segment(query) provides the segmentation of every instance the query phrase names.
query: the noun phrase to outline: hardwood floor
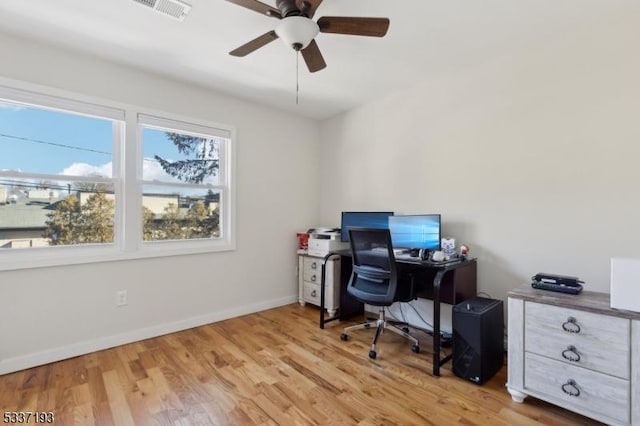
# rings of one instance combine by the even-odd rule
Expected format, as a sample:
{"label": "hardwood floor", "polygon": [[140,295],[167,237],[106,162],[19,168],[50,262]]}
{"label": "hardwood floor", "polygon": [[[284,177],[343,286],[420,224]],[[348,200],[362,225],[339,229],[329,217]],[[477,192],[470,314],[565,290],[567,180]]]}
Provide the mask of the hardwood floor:
{"label": "hardwood floor", "polygon": [[505,388],[506,368],[481,387],[453,376],[449,362],[442,370],[442,377],[431,376],[430,339],[422,331],[414,334],[421,340],[421,354],[411,352],[409,342],[391,333],[382,336],[376,361],[367,356],[373,332],[365,330],[352,333],[348,342],[340,341],[339,334],[345,323],[332,322],[325,331],[317,327],[318,308],[294,304],[283,307],[188,330],[6,375],[0,377],[0,406],[3,412],[27,411],[54,412],[56,425],[311,425],[315,424],[360,425],[447,425],[456,423],[466,425],[595,425],[599,423],[531,398],[520,404],[513,402]]}

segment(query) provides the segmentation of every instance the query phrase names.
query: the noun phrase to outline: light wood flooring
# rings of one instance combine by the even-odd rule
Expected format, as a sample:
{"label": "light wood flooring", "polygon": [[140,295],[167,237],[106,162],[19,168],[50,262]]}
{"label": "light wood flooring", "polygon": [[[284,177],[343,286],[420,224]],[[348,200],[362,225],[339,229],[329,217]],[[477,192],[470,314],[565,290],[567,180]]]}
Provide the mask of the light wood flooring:
{"label": "light wood flooring", "polygon": [[453,376],[450,363],[443,367],[441,377],[431,376],[431,339],[423,332],[414,333],[421,340],[421,354],[411,352],[409,342],[391,333],[382,336],[376,361],[367,357],[372,334],[371,329],[353,332],[349,341],[342,342],[338,336],[345,323],[333,322],[324,330],[318,329],[318,308],[293,304],[287,306],[118,347],[35,368],[0,376],[0,407],[3,412],[23,411],[54,412],[56,425],[359,425],[597,425],[594,421],[531,398],[520,404],[513,402],[505,388],[506,367],[482,387]]}

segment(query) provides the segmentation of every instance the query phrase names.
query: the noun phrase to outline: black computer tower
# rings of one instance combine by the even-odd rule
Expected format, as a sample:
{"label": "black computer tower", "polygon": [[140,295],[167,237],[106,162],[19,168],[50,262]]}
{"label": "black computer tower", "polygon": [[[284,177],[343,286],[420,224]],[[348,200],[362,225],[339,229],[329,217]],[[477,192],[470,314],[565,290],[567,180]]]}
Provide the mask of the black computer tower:
{"label": "black computer tower", "polygon": [[453,329],[453,340],[452,367],[454,374],[478,384],[482,384],[491,377],[503,366],[504,358],[504,323],[503,302],[499,300],[477,297],[458,304],[453,307],[452,325]]}

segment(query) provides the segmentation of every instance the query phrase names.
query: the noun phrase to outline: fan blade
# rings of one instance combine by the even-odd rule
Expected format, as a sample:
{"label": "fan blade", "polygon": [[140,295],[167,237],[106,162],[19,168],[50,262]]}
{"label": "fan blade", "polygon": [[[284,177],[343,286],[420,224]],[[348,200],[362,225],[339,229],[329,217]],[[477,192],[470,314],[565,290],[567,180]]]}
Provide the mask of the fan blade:
{"label": "fan blade", "polygon": [[[319,7],[323,0],[297,0],[297,5],[300,10],[306,13],[307,17],[312,18],[314,15],[318,7]],[[307,5],[304,4],[307,3]]]}
{"label": "fan blade", "polygon": [[245,44],[230,52],[230,55],[234,56],[243,57],[263,46],[277,39],[278,35],[272,30],[252,40]]}
{"label": "fan blade", "polygon": [[322,17],[317,22],[321,32],[326,33],[331,33],[351,35],[369,36],[382,37],[386,35],[390,22],[388,18],[371,18],[349,17]]}
{"label": "fan blade", "polygon": [[277,18],[282,19],[281,14],[279,10],[259,1],[255,0],[226,0],[230,2],[254,11],[268,16]]}
{"label": "fan blade", "polygon": [[307,66],[310,72],[315,72],[325,68],[326,64],[315,40],[312,40],[310,44],[304,49],[301,52]]}

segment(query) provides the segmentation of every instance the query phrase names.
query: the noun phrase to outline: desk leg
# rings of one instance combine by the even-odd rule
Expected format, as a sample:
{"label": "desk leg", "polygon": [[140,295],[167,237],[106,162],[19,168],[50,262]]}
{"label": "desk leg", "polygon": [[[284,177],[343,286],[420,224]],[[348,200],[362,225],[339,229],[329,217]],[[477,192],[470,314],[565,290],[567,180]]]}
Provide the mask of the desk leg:
{"label": "desk leg", "polygon": [[325,304],[326,272],[326,262],[333,257],[338,255],[329,253],[322,259],[321,270],[321,277],[320,288],[321,292],[320,299],[320,319],[319,324],[321,329],[325,329],[324,328],[325,323],[338,319],[334,316],[333,318],[325,319]]}
{"label": "desk leg", "polygon": [[320,319],[319,324],[321,329],[324,329],[325,319],[324,310],[325,312],[325,289],[326,283],[325,285],[326,269],[326,261],[329,259],[330,255],[328,255],[322,260],[321,269],[321,279],[320,288],[321,292],[320,299]]}
{"label": "desk leg", "polygon": [[440,290],[442,279],[446,271],[442,270],[437,272],[434,278],[433,289],[433,363],[433,376],[440,376],[439,369],[441,364],[440,355],[441,346],[440,335]]}

